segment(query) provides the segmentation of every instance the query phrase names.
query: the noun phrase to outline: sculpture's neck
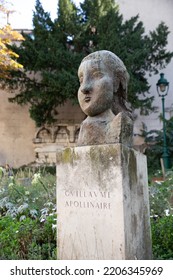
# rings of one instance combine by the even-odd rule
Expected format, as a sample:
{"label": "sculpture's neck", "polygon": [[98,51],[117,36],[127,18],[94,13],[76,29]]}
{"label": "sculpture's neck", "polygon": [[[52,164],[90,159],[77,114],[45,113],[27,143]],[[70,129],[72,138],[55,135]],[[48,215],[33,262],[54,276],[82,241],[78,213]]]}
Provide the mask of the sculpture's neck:
{"label": "sculpture's neck", "polygon": [[89,116],[87,117],[87,121],[94,121],[92,122],[96,121],[100,121],[103,120],[108,121],[112,121],[115,116],[112,111],[113,110],[109,109],[100,114],[95,116],[91,116],[93,117]]}

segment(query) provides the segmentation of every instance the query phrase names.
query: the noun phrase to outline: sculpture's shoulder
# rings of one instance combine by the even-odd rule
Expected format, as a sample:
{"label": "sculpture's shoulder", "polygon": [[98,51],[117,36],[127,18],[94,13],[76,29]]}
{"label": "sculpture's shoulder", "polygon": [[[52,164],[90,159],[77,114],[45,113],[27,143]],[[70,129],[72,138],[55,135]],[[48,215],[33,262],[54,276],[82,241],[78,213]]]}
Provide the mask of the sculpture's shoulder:
{"label": "sculpture's shoulder", "polygon": [[108,121],[103,119],[103,120],[95,118],[91,118],[87,117],[82,123],[80,129],[80,131],[78,141],[78,146],[89,145],[97,145],[105,143],[105,137],[108,124]]}
{"label": "sculpture's shoulder", "polygon": [[133,131],[133,120],[126,114],[122,112],[118,113],[120,114],[117,114],[109,125],[109,134],[110,132],[109,138],[111,138],[113,137],[115,142],[113,143],[121,143],[127,146],[131,146],[132,145]]}
{"label": "sculpture's shoulder", "polygon": [[108,119],[87,118],[81,125],[78,141],[78,146],[89,145],[110,144],[117,143],[121,143],[127,146],[131,146],[132,142],[133,130],[133,122],[131,118],[126,115],[126,114],[121,112],[117,115]]}

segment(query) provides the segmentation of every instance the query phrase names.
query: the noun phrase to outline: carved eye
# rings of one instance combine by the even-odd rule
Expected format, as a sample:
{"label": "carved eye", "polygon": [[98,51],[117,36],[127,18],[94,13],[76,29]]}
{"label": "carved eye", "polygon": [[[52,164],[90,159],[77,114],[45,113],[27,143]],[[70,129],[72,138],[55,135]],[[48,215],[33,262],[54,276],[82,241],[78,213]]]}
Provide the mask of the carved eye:
{"label": "carved eye", "polygon": [[79,79],[80,85],[83,81],[83,76],[80,76]]}
{"label": "carved eye", "polygon": [[94,78],[98,78],[99,79],[103,77],[103,73],[98,71],[94,72],[93,71],[93,76]]}

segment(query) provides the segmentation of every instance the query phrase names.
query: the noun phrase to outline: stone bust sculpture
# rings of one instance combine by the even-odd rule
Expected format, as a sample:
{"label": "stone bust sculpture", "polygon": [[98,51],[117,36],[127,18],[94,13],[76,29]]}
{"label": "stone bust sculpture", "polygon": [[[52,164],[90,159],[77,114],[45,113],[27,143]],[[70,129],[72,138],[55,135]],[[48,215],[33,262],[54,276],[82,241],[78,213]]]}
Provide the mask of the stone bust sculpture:
{"label": "stone bust sculpture", "polygon": [[120,143],[130,146],[132,141],[133,123],[130,111],[126,105],[127,101],[127,88],[129,77],[127,70],[120,58],[110,51],[102,50],[90,54],[83,59],[78,70],[78,74],[80,85],[78,92],[78,98],[81,109],[88,117],[82,122],[79,134],[78,142],[78,146]]}

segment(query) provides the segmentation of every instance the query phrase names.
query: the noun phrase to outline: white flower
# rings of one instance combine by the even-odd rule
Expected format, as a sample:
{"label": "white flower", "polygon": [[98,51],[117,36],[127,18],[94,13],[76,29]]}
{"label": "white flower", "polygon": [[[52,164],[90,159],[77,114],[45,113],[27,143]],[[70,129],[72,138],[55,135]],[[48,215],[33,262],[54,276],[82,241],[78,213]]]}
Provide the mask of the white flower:
{"label": "white flower", "polygon": [[36,209],[32,209],[31,211],[30,209],[30,213],[31,217],[36,218],[38,215],[38,211]]}
{"label": "white flower", "polygon": [[170,215],[169,210],[170,209],[165,209],[167,210],[163,210],[165,211],[165,215],[168,216]]}
{"label": "white flower", "polygon": [[24,215],[22,215],[19,220],[22,221],[26,219],[26,216]]}
{"label": "white flower", "polygon": [[36,173],[33,175],[33,179],[31,183],[33,184],[37,184],[39,181],[40,178],[41,180],[41,173]]}
{"label": "white flower", "polygon": [[25,203],[18,208],[18,213],[22,213],[25,209],[27,209],[29,205],[26,203]]}
{"label": "white flower", "polygon": [[52,224],[52,230],[54,231],[56,229],[57,225],[56,224]]}
{"label": "white flower", "polygon": [[161,185],[163,181],[157,181],[156,179],[155,183],[159,185]]}
{"label": "white flower", "polygon": [[50,206],[54,204],[52,202],[48,202],[43,205],[48,206]]}
{"label": "white flower", "polygon": [[42,209],[41,210],[42,215],[48,215],[48,209],[46,208]]}

